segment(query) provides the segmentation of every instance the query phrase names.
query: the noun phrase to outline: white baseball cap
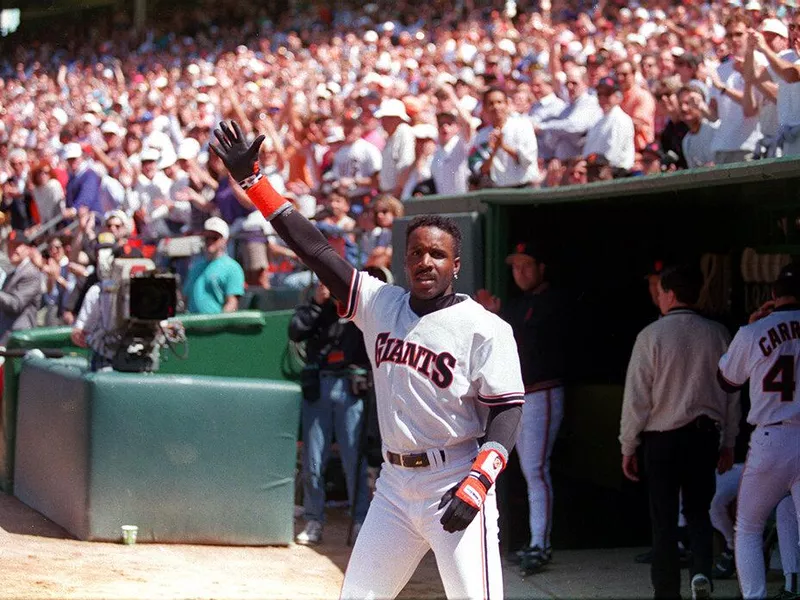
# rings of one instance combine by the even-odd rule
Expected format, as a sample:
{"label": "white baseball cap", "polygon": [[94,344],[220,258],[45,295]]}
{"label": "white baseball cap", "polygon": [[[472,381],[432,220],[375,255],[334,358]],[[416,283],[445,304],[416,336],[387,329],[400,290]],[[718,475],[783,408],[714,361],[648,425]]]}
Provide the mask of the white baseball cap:
{"label": "white baseball cap", "polygon": [[199,142],[193,138],[186,138],[180,142],[177,152],[177,158],[181,160],[193,160],[199,155],[201,147]]}
{"label": "white baseball cap", "polygon": [[218,217],[211,217],[204,222],[204,231],[217,233],[226,239],[228,238],[230,233],[228,224],[222,219]]}
{"label": "white baseball cap", "polygon": [[788,39],[788,27],[780,20],[773,18],[767,18],[762,22],[761,31],[763,33],[772,33],[784,38]]}
{"label": "white baseball cap", "polygon": [[413,125],[412,130],[416,139],[425,139],[438,140],[438,130],[434,125],[426,123],[421,124]]}
{"label": "white baseball cap", "polygon": [[87,113],[83,114],[81,118],[81,122],[90,124],[95,127],[99,125],[99,121],[97,117],[92,113]]}
{"label": "white baseball cap", "polygon": [[328,136],[326,137],[325,142],[327,144],[331,144],[343,141],[345,140],[345,136],[343,128],[339,126],[335,126],[331,128]]}
{"label": "white baseball cap", "polygon": [[762,7],[759,1],[757,0],[749,0],[745,6],[745,10],[748,11],[761,11]]}
{"label": "white baseball cap", "polygon": [[83,153],[82,147],[78,143],[73,142],[67,143],[64,147],[64,158],[67,160],[82,157]]}
{"label": "white baseball cap", "polygon": [[158,161],[160,157],[160,152],[153,148],[143,148],[139,155],[140,162],[153,161]]}
{"label": "white baseball cap", "polygon": [[161,153],[160,158],[158,166],[159,169],[165,169],[174,165],[178,158],[174,150],[170,149]]}
{"label": "white baseball cap", "polygon": [[126,133],[118,124],[113,121],[107,121],[102,124],[101,129],[101,133],[109,133],[121,137]]}
{"label": "white baseball cap", "polygon": [[401,100],[395,99],[384,99],[379,108],[375,113],[374,116],[379,119],[385,117],[398,117],[406,122],[410,121],[406,111],[405,106]]}

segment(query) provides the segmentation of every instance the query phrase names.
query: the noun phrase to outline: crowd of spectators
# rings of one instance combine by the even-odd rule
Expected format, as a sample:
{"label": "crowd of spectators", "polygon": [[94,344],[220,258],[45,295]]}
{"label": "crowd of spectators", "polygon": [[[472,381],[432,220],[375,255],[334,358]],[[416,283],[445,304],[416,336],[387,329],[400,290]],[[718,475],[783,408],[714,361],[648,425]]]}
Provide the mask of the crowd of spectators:
{"label": "crowd of spectators", "polygon": [[[412,4],[406,1],[298,5],[273,21],[257,1],[197,2],[137,31],[124,12],[90,28],[34,40],[5,39],[0,68],[0,177],[5,227],[35,235],[53,224],[75,223],[72,231],[56,240],[38,238],[48,251],[32,257],[48,278],[47,290],[80,282],[92,265],[86,242],[110,221],[119,221],[125,238],[146,242],[202,231],[205,220],[214,215],[226,221],[250,286],[305,286],[309,278],[207,148],[213,128],[221,119],[236,119],[250,135],[265,134],[259,162],[273,185],[312,218],[348,259],[361,266],[389,267],[391,219],[403,214],[403,202],[423,194],[458,194],[485,187],[550,187],[800,153],[800,15],[793,0],[697,2],[607,0],[594,4],[556,0],[488,2],[445,0]],[[61,306],[55,318],[69,320],[71,311]]]}

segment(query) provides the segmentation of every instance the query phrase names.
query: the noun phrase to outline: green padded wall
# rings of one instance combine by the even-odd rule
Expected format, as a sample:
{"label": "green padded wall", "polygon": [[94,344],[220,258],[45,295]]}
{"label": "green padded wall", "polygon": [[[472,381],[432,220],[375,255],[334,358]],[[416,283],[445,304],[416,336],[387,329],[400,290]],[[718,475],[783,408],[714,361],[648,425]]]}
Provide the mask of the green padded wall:
{"label": "green padded wall", "polygon": [[15,496],[83,540],[118,541],[122,524],[139,525],[139,541],[241,545],[288,544],[292,541],[296,445],[300,408],[300,387],[292,383],[252,379],[199,376],[137,375],[112,372],[92,373],[59,360],[25,358],[20,378],[15,471]]}
{"label": "green padded wall", "polygon": [[[182,315],[178,318],[186,327],[188,343],[188,357],[184,360],[177,359],[169,350],[164,350],[160,374],[188,374],[285,380],[286,365],[287,327],[293,311],[285,310],[267,313],[259,311],[243,311],[219,315]],[[5,361],[0,430],[0,489],[10,494],[13,490],[13,470],[18,378],[22,363],[21,359],[9,359]],[[15,332],[9,340],[8,348],[58,348],[78,356],[85,356],[85,350],[72,346],[69,327],[33,329]]]}

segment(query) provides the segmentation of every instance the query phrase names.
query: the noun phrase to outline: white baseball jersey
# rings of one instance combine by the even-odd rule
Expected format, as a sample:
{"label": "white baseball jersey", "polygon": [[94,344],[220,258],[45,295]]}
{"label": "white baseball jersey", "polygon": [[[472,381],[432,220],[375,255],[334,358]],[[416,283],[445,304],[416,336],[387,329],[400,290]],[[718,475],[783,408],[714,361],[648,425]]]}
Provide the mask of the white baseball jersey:
{"label": "white baseball jersey", "polygon": [[352,319],[362,331],[373,369],[379,423],[383,442],[392,452],[405,453],[456,445],[467,440],[480,438],[484,433],[489,406],[523,402],[524,392],[517,349],[511,327],[501,319],[467,297],[457,304],[420,317],[409,306],[410,293],[402,288],[384,283],[362,272],[354,272],[347,305],[341,313],[345,318]]}
{"label": "white baseball jersey", "polygon": [[741,328],[737,333],[719,363],[720,374],[731,384],[741,388],[749,378],[751,406],[747,419],[753,425],[765,425],[790,420],[800,421],[800,393],[796,383],[800,377],[800,310],[792,306],[792,310],[776,310],[768,316]]}

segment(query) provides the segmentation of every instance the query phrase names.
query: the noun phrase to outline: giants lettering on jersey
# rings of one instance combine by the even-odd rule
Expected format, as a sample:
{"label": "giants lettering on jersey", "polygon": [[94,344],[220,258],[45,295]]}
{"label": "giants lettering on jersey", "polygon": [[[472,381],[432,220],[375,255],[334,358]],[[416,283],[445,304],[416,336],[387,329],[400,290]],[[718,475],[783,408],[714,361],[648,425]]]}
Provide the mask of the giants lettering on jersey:
{"label": "giants lettering on jersey", "polygon": [[759,345],[762,352],[765,357],[770,355],[773,350],[785,342],[800,339],[800,322],[794,320],[787,323],[782,322],[768,330],[766,336],[760,338]]}
{"label": "giants lettering on jersey", "polygon": [[411,342],[407,342],[401,339],[391,338],[389,332],[378,333],[375,345],[375,357],[376,369],[384,362],[390,362],[406,366],[415,370],[429,379],[438,387],[443,389],[449,387],[453,381],[453,371],[456,365],[456,358],[448,352],[436,353],[425,347]]}

